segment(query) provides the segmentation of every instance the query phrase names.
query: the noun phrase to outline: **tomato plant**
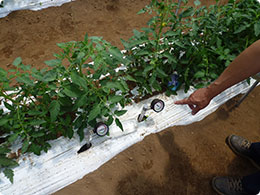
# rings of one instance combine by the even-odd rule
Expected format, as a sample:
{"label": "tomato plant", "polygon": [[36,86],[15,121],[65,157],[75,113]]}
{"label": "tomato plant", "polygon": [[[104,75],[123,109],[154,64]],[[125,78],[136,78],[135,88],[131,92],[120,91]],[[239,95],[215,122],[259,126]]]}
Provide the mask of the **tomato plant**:
{"label": "tomato plant", "polygon": [[168,88],[163,89],[167,84],[170,74],[177,73],[180,85],[177,89],[183,84],[186,92],[192,84],[197,88],[204,86],[215,80],[236,56],[251,44],[260,38],[260,8],[259,4],[256,0],[240,1],[230,0],[227,4],[223,5],[217,0],[215,4],[208,7],[202,6],[199,0],[194,1],[194,6],[187,6],[188,0],[183,0],[181,6],[173,1],[167,0],[158,1],[154,0],[138,13],[155,13],[148,23],[149,28],[143,28],[141,32],[134,30],[134,36],[127,41],[123,41],[127,53],[133,56],[134,62],[129,69],[130,74],[137,80],[137,84],[141,92],[146,93],[152,93],[153,90],[165,90],[168,95],[176,93]]}
{"label": "tomato plant", "polygon": [[[86,35],[83,41],[63,43],[58,44],[62,51],[58,54],[54,54],[55,59],[45,62],[48,68],[39,70],[23,64],[22,58],[16,58],[13,63],[15,68],[8,70],[0,69],[0,101],[2,105],[0,109],[0,168],[13,183],[13,174],[12,169],[18,163],[9,156],[13,145],[22,144],[17,153],[33,153],[39,156],[42,151],[47,152],[51,146],[48,141],[62,136],[72,138],[76,132],[83,141],[85,132],[101,121],[105,122],[108,126],[115,122],[117,126],[123,130],[119,117],[126,113],[125,105],[131,103],[134,98],[131,93],[132,87],[138,87],[139,97],[144,97],[149,94],[166,92],[167,95],[175,94],[180,87],[184,86],[186,91],[192,86],[203,87],[218,77],[225,68],[237,55],[260,37],[260,5],[256,0],[238,1],[230,0],[226,5],[220,5],[219,1],[209,7],[201,6],[199,0],[194,1],[194,6],[188,6],[186,0],[181,5],[170,0],[153,1],[138,13],[148,13],[152,14],[148,23],[148,27],[133,31],[133,36],[128,40],[122,40],[125,49],[124,53],[100,37],[90,37]],[[168,85],[171,83],[177,83],[171,79],[178,80],[179,85],[174,87]]]}

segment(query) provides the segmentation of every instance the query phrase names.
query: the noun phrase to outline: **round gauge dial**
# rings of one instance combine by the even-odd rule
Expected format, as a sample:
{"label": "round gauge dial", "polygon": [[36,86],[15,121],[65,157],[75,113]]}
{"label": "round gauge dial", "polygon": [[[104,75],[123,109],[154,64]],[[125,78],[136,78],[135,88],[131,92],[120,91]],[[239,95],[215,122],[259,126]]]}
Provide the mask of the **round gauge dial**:
{"label": "round gauge dial", "polygon": [[96,134],[100,136],[104,136],[108,134],[109,128],[107,125],[101,122],[99,123],[97,123],[95,130],[94,130]]}
{"label": "round gauge dial", "polygon": [[151,108],[156,112],[161,112],[164,108],[165,105],[163,101],[159,99],[154,99],[151,104]]}

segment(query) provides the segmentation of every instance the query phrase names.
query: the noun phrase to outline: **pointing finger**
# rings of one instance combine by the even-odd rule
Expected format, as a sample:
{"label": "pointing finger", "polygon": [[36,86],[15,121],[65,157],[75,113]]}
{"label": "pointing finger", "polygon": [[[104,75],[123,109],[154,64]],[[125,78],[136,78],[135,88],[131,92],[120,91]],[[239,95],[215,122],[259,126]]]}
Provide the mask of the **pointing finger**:
{"label": "pointing finger", "polygon": [[186,98],[186,99],[181,100],[173,102],[176,104],[180,104],[181,105],[186,104],[190,104],[191,103],[189,99]]}

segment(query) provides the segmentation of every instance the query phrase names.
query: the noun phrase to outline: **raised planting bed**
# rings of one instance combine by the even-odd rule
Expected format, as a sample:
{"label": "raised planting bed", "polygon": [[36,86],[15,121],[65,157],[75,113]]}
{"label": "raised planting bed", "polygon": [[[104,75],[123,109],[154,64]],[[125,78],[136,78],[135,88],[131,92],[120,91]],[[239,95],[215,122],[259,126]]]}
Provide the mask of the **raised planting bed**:
{"label": "raised planting bed", "polygon": [[[77,154],[82,155],[85,149],[94,148],[102,143],[108,143],[112,140],[116,140],[128,135],[135,135],[140,125],[142,138],[151,127],[160,130],[165,128],[172,124],[168,122],[180,113],[164,114],[170,101],[177,98],[182,94],[207,85],[217,77],[242,50],[259,38],[260,34],[259,14],[260,6],[255,0],[231,2],[226,5],[217,4],[210,7],[200,7],[200,2],[196,0],[193,7],[184,5],[178,14],[174,11],[179,8],[179,4],[169,1],[158,2],[154,1],[139,12],[156,12],[148,23],[148,28],[144,28],[140,31],[134,30],[134,36],[127,41],[121,40],[125,48],[123,53],[116,47],[100,37],[90,37],[86,34],[84,40],[57,44],[63,51],[54,55],[56,59],[44,62],[50,67],[38,70],[22,63],[22,59],[18,57],[13,62],[14,69],[5,70],[0,68],[1,89],[0,94],[2,106],[0,120],[1,135],[0,158],[1,169],[12,183],[14,179],[13,168],[19,163],[24,164],[21,160],[29,155],[48,155],[48,151],[57,140],[78,138],[77,144],[81,146],[80,140],[87,142],[83,149],[77,148]],[[149,101],[145,104],[150,104],[153,99],[146,99],[160,93],[160,98],[166,104],[160,103],[159,107],[152,105],[155,111],[145,120],[144,114],[134,109],[137,104],[143,106],[142,100]],[[236,93],[230,96],[224,96],[224,101],[241,92],[240,87]],[[154,118],[161,116],[167,121],[160,119],[160,124],[156,124]],[[178,124],[179,118],[172,122]],[[102,127],[97,127],[102,121]],[[243,40],[237,37],[246,37]],[[165,107],[164,111],[159,109]],[[32,164],[37,161],[33,160]]]}
{"label": "raised planting bed", "polygon": [[[125,129],[123,133],[114,123],[110,127],[110,135],[103,137],[93,136],[91,139],[92,147],[82,153],[78,154],[79,149],[86,143],[86,139],[81,142],[76,134],[72,139],[61,137],[56,140],[48,142],[53,146],[47,153],[43,153],[40,157],[33,154],[29,154],[22,155],[19,159],[20,166],[14,169],[15,179],[12,185],[8,179],[1,175],[2,181],[0,185],[0,191],[4,194],[48,194],[53,193],[66,186],[80,179],[85,175],[93,171],[122,151],[134,144],[144,139],[144,137],[150,134],[159,132],[170,126],[185,125],[201,120],[211,113],[215,111],[219,106],[238,94],[246,92],[251,87],[245,82],[241,82],[225,91],[214,98],[208,107],[204,109],[195,116],[191,115],[190,110],[188,106],[178,106],[174,104],[174,101],[185,98],[195,90],[193,89],[189,90],[186,94],[183,89],[179,91],[178,95],[169,97],[163,94],[153,97],[133,105],[125,107],[129,111],[119,119]],[[148,104],[155,98],[163,99],[165,103],[165,109],[161,113],[156,113],[152,111],[147,113],[149,117],[145,121],[141,122],[137,121],[138,114],[142,111],[143,106]],[[250,83],[253,84],[253,78]]]}

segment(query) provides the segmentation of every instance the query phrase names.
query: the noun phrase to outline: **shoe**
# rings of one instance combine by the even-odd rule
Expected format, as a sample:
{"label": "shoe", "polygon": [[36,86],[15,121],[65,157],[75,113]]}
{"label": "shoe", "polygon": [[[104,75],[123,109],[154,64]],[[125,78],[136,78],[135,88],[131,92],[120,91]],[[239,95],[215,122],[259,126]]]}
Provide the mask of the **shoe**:
{"label": "shoe", "polygon": [[222,195],[250,195],[243,189],[242,182],[242,178],[224,177],[214,177],[212,181],[212,186],[215,191],[219,194]]}
{"label": "shoe", "polygon": [[255,161],[253,158],[254,154],[250,151],[251,142],[248,140],[242,137],[235,135],[231,135],[227,137],[226,140],[227,145],[229,146],[234,153],[238,155],[246,158],[251,161],[254,166],[260,170],[260,163]]}

